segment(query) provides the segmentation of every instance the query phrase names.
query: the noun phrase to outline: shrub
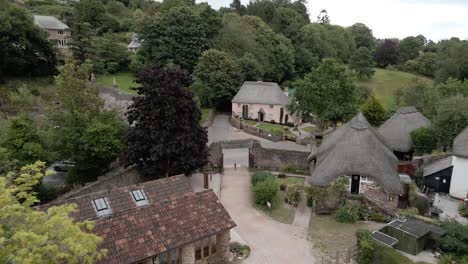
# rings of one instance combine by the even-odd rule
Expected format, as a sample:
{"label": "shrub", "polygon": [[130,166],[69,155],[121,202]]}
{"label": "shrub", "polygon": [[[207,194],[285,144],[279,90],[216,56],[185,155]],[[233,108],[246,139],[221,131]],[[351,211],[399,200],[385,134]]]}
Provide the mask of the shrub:
{"label": "shrub", "polygon": [[271,202],[273,198],[276,194],[279,188],[279,184],[276,178],[269,178],[267,179],[259,182],[253,187],[254,199],[255,204],[260,205],[265,205],[268,203],[266,202]]}
{"label": "shrub", "polygon": [[271,124],[275,124],[276,123],[275,120],[271,120],[270,122]]}
{"label": "shrub", "polygon": [[293,206],[297,207],[301,199],[302,190],[302,186],[297,184],[291,184],[293,185],[288,185],[286,189],[286,198],[289,204],[293,205]]}
{"label": "shrub", "polygon": [[266,180],[272,178],[274,179],[275,177],[270,172],[264,171],[259,171],[261,172],[257,172],[252,176],[251,181],[252,185],[254,186],[258,183]]}
{"label": "shrub", "polygon": [[296,173],[301,170],[294,164],[290,163],[283,165],[280,167],[280,171],[283,172]]}
{"label": "shrub", "polygon": [[368,264],[372,263],[374,256],[374,251],[375,245],[370,231],[362,229],[359,229],[356,233],[357,242],[358,254],[356,260],[358,264]]}
{"label": "shrub", "polygon": [[421,196],[417,196],[414,201],[414,204],[413,204],[417,209],[419,214],[425,216],[429,209],[429,202],[427,198]]}
{"label": "shrub", "polygon": [[280,190],[283,191],[285,191],[287,189],[287,185],[283,183],[280,185]]}
{"label": "shrub", "polygon": [[413,142],[415,146],[415,155],[430,154],[435,149],[437,145],[437,141],[435,133],[433,129],[431,128],[422,127],[416,129],[411,132],[411,137]]}
{"label": "shrub", "polygon": [[464,217],[467,217],[468,219],[468,209],[465,205],[464,203],[460,203],[459,208],[458,207],[460,215]]}
{"label": "shrub", "polygon": [[309,193],[306,194],[307,199],[306,197],[307,205],[308,207],[312,207],[313,205],[313,198],[311,194]]}
{"label": "shrub", "polygon": [[374,212],[369,215],[369,219],[376,222],[386,223],[390,221],[390,217],[387,216],[381,213],[375,212]]}
{"label": "shrub", "polygon": [[357,212],[353,207],[347,206],[346,205],[344,206],[339,207],[335,213],[335,217],[336,221],[346,223],[354,223],[358,221],[359,220],[359,216]]}
{"label": "shrub", "polygon": [[445,232],[445,234],[442,238],[440,242],[440,248],[446,253],[453,254],[457,256],[464,256],[468,255],[468,225],[464,225],[455,221],[444,221],[441,226]]}

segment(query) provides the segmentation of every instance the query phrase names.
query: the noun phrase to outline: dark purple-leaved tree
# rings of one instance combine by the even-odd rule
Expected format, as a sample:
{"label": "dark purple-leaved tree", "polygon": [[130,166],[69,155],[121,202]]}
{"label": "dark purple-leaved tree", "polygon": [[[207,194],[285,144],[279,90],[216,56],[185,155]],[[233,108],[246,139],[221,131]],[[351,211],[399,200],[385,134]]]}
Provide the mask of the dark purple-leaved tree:
{"label": "dark purple-leaved tree", "polygon": [[130,125],[127,138],[128,142],[125,165],[128,166],[137,164],[144,175],[156,178],[184,173],[190,173],[206,164],[208,155],[207,142],[207,131],[199,124],[201,114],[193,99],[193,95],[188,88],[191,84],[191,77],[187,72],[175,67],[150,67],[140,71],[136,81],[142,86],[137,90],[139,95],[134,98],[128,112],[128,120]]}

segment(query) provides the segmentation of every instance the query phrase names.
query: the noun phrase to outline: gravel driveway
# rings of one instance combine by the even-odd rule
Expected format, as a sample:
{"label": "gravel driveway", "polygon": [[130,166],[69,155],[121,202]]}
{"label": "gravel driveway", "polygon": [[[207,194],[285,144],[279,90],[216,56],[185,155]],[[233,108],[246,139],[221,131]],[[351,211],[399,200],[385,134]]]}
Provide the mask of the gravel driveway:
{"label": "gravel driveway", "polygon": [[[237,170],[231,169],[226,169],[222,180],[221,191],[221,200],[229,213],[238,226],[235,229],[242,239],[246,241],[251,248],[251,255],[241,263],[250,264],[283,264],[287,263],[302,264],[307,264],[316,263],[313,254],[312,244],[307,239],[307,233],[308,221],[304,221],[307,217],[295,215],[301,221],[296,221],[291,225],[279,223],[253,208],[252,203],[252,197],[250,189],[250,174],[246,168],[238,168]],[[310,214],[309,210],[303,208],[304,204],[300,210],[298,209],[299,214]]]}

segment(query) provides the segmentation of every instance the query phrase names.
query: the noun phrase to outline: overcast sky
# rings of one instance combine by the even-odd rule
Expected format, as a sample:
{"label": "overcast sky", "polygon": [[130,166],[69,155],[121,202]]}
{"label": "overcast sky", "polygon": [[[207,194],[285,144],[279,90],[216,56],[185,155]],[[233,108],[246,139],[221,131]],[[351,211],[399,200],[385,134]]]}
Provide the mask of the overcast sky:
{"label": "overcast sky", "polygon": [[[352,0],[308,0],[308,10],[311,20],[315,21],[317,16],[322,9],[326,9],[330,18],[332,24],[336,24],[344,26],[349,26],[357,22],[362,22],[371,28],[377,38],[403,38],[407,36],[422,34],[428,38],[436,41],[454,36],[463,39],[468,39],[468,0]],[[229,6],[230,0],[197,0],[197,2],[208,2],[213,8],[217,9],[222,6]],[[241,0],[246,5],[250,0]]]}

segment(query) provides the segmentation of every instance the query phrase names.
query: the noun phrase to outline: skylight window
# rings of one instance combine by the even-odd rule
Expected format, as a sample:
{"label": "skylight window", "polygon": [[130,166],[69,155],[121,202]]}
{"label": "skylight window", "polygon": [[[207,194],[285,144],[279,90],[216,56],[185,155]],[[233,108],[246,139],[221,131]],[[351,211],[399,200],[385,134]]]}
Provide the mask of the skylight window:
{"label": "skylight window", "polygon": [[137,202],[141,201],[146,200],[146,198],[142,190],[140,189],[136,190],[131,191],[131,193],[135,201]]}
{"label": "skylight window", "polygon": [[101,211],[107,210],[109,208],[106,201],[105,202],[105,198],[101,197],[103,198],[94,199],[93,202],[95,207],[98,212]]}

